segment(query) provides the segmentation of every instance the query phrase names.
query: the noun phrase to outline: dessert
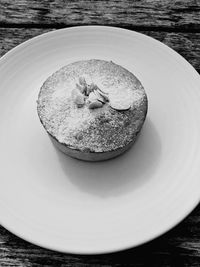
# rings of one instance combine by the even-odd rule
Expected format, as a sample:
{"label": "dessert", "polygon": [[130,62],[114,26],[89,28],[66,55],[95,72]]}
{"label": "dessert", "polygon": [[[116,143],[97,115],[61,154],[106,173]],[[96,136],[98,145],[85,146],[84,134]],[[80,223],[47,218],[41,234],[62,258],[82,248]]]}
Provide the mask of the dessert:
{"label": "dessert", "polygon": [[110,61],[93,59],[78,61],[65,66],[53,74],[45,81],[40,90],[37,103],[37,107],[38,115],[42,124],[56,146],[67,155],[76,158],[89,161],[100,161],[115,157],[127,150],[134,142],[144,123],[147,111],[147,97],[143,87],[139,80],[130,72],[124,68]]}

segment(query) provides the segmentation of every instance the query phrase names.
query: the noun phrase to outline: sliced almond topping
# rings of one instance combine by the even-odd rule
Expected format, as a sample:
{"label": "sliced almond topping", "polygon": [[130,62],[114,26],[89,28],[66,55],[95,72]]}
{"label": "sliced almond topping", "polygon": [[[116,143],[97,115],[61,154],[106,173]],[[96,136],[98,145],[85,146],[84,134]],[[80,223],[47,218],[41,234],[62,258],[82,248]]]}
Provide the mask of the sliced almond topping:
{"label": "sliced almond topping", "polygon": [[98,92],[100,96],[101,94],[102,99],[103,97],[104,102],[109,102],[109,100],[108,93],[104,93],[101,89],[97,88],[97,92]]}
{"label": "sliced almond topping", "polygon": [[108,93],[104,91],[97,86],[97,90],[101,92],[99,93],[105,94],[103,95],[108,95]]}
{"label": "sliced almond topping", "polygon": [[87,85],[86,94],[87,95],[88,95],[92,92],[94,91],[94,84],[93,83],[89,85]]}
{"label": "sliced almond topping", "polygon": [[74,102],[78,107],[82,107],[84,105],[85,99],[84,95],[76,88],[72,90],[71,95]]}
{"label": "sliced almond topping", "polygon": [[98,100],[98,98],[96,94],[95,95],[95,90],[94,92],[90,92],[88,99],[90,102],[94,102],[94,101]]}
{"label": "sliced almond topping", "polygon": [[94,90],[93,94],[95,95],[97,100],[103,103],[107,102],[106,101],[104,97],[96,90]]}
{"label": "sliced almond topping", "polygon": [[102,107],[106,102],[109,102],[110,107],[111,107],[116,110],[128,110],[131,106],[130,100],[128,95],[123,93],[124,94],[113,94],[105,92],[92,82],[91,78],[87,75],[86,77],[85,75],[80,77],[79,77],[77,85],[76,83],[76,88],[72,90],[72,97],[74,101],[78,107],[81,107],[86,103],[89,109],[93,109]]}
{"label": "sliced almond topping", "polygon": [[74,100],[74,101],[78,107],[82,107],[84,105],[85,101],[85,99],[83,95],[81,94],[79,95],[77,95],[75,99]]}
{"label": "sliced almond topping", "polygon": [[84,86],[77,83],[76,86],[77,89],[83,94],[85,94],[87,87],[88,86]]}
{"label": "sliced almond topping", "polygon": [[110,99],[109,105],[114,109],[117,110],[127,110],[131,107],[130,102],[126,101],[123,99]]}
{"label": "sliced almond topping", "polygon": [[97,100],[98,101],[91,102],[89,105],[89,109],[93,109],[102,107],[103,105],[103,103]]}

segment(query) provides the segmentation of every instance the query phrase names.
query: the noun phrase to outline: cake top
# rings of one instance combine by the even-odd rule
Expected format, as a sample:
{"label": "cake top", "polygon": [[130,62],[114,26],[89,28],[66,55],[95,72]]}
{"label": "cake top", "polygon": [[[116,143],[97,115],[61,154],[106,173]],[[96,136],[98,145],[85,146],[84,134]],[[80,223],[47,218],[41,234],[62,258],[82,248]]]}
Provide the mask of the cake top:
{"label": "cake top", "polygon": [[38,99],[38,114],[43,125],[49,134],[70,148],[82,151],[95,152],[101,152],[112,151],[126,145],[131,142],[143,124],[147,110],[147,98],[143,87],[140,82],[132,73],[115,63],[101,60],[92,59],[72,63],[60,69],[47,79],[41,88]]}

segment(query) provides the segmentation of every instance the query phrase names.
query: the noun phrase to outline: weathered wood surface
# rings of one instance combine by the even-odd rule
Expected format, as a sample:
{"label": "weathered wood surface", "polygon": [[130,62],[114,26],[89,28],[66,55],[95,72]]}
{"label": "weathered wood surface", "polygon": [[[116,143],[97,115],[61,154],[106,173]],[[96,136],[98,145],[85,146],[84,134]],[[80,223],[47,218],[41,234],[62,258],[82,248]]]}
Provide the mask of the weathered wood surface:
{"label": "weathered wood surface", "polygon": [[[39,1],[35,0],[0,0],[0,56],[4,55],[7,51],[26,40],[37,35],[54,29],[76,25],[82,25],[95,24],[119,26],[140,31],[161,41],[177,51],[187,60],[200,72],[200,0],[164,0],[160,1],[156,0],[95,0],[97,1],[82,0],[78,1],[50,0]],[[27,267],[58,266],[66,267],[71,266],[140,266],[155,266],[161,267],[174,266],[195,267],[200,266],[200,204],[186,219],[171,231],[159,238],[141,247],[107,255],[87,256],[64,254],[43,249],[24,241],[10,233],[2,227],[0,227],[0,267],[7,266]]]}
{"label": "weathered wood surface", "polygon": [[139,29],[137,28],[151,27],[156,29],[161,27],[167,30],[184,30],[189,31],[200,30],[200,0],[161,0],[163,1],[153,0],[99,0],[94,1],[86,0],[73,0],[69,1],[47,0],[42,1],[34,0],[0,0],[0,24],[28,24],[29,26],[34,25],[40,27],[48,27],[53,24],[56,27],[62,27],[66,25],[95,24],[117,25],[134,28]]}

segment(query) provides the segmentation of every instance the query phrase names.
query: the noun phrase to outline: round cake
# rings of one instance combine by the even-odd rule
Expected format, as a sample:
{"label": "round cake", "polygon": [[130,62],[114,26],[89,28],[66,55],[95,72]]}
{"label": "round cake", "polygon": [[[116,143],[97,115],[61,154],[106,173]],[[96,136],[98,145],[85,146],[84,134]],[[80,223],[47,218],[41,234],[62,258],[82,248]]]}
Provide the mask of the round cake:
{"label": "round cake", "polygon": [[37,103],[37,109],[40,120],[42,124],[54,143],[61,151],[70,156],[78,159],[90,161],[99,161],[104,160],[118,156],[128,149],[134,142],[144,123],[147,111],[147,97],[144,88],[138,79],[130,72],[121,66],[109,61],[93,59],[78,61],[65,66],[53,74],[45,81],[40,90]]}

